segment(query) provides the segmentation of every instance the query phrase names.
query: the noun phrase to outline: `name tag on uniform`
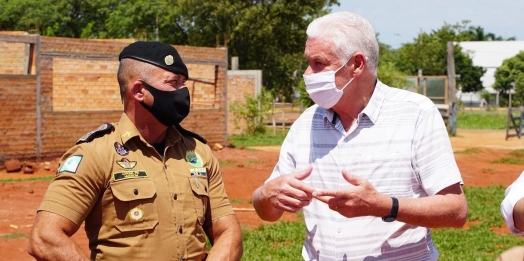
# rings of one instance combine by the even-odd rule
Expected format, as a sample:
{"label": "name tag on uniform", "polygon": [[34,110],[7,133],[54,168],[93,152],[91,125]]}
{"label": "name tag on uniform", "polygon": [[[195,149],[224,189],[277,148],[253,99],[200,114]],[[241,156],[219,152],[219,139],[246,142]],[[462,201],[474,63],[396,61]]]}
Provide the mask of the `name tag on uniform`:
{"label": "name tag on uniform", "polygon": [[114,181],[124,180],[129,179],[143,178],[147,178],[148,176],[146,172],[144,171],[121,171],[123,172],[118,172],[113,174]]}

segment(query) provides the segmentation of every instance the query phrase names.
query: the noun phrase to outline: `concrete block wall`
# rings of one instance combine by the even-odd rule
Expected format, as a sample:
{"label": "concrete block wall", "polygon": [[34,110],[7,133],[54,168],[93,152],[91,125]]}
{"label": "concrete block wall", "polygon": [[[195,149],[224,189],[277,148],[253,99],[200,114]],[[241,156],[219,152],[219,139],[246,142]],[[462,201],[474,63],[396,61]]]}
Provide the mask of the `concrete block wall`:
{"label": "concrete block wall", "polygon": [[[0,71],[0,101],[10,101],[0,110],[0,132],[9,133],[0,138],[0,161],[10,158],[28,159],[36,157],[37,143],[37,126],[36,99],[37,82],[40,78],[40,103],[41,133],[40,137],[42,144],[40,151],[41,158],[58,157],[73,145],[80,137],[104,123],[118,121],[123,110],[120,98],[116,74],[118,66],[118,55],[123,48],[135,40],[129,39],[105,40],[94,40],[48,37],[40,37],[41,41],[38,77],[34,75],[13,75],[15,72]],[[182,126],[203,136],[210,143],[225,143],[227,138],[226,127],[226,94],[227,48],[210,48],[183,46],[175,46],[188,67],[190,80],[186,83],[192,95],[192,109],[189,116],[182,122]],[[18,57],[22,53],[27,56],[27,52],[18,45],[29,46],[29,44],[3,40],[2,36],[10,33],[0,32],[0,48]],[[7,68],[16,68],[24,58],[13,59],[8,55],[0,55],[0,64],[5,64]]]}

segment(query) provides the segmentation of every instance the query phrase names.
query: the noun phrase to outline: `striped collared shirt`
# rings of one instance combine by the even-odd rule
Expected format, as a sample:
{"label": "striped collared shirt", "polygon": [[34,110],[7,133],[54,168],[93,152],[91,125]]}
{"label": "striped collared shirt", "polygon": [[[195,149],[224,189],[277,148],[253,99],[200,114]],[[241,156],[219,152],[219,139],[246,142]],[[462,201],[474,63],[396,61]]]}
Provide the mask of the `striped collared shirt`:
{"label": "striped collared shirt", "polygon": [[[462,181],[453,153],[445,125],[437,108],[427,97],[406,91],[389,87],[378,81],[373,94],[365,109],[358,115],[357,121],[347,133],[334,112],[315,105],[307,109],[292,126],[282,146],[278,162],[268,181],[283,175],[300,171],[312,164],[313,173],[303,181],[316,189],[328,189],[343,188],[353,186],[342,178],[341,170],[346,169],[351,173],[367,180],[381,193],[400,198],[419,198],[434,195],[444,188]],[[313,200],[310,205],[304,208],[307,235],[302,251],[303,259],[309,260],[437,260],[438,253],[432,241],[429,229],[396,221],[391,223],[382,222],[381,218],[371,216],[352,218],[347,218],[329,209],[327,205],[317,200]]]}

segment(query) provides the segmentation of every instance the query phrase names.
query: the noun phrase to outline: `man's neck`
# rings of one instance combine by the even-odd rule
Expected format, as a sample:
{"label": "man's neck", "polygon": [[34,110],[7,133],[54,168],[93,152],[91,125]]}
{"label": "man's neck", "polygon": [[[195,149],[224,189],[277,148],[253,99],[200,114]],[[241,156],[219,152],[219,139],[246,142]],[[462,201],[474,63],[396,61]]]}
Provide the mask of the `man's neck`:
{"label": "man's neck", "polygon": [[360,82],[356,82],[357,85],[352,88],[353,91],[342,97],[342,100],[333,108],[337,114],[346,132],[355,124],[358,118],[358,115],[362,112],[369,102],[373,93],[376,82],[376,78],[371,79],[367,79]]}
{"label": "man's neck", "polygon": [[142,137],[150,144],[154,144],[163,142],[167,134],[168,127],[162,124],[151,115],[145,116],[146,115],[141,116],[137,116],[135,112],[126,111],[127,115],[134,124],[137,129]]}

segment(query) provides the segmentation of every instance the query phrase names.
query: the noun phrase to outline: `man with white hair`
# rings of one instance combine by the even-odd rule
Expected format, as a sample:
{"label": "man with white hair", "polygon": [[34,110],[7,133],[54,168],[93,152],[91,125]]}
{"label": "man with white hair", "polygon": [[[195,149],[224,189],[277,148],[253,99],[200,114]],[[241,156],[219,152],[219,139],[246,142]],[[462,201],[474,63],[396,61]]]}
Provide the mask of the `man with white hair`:
{"label": "man with white hair", "polygon": [[253,204],[258,214],[263,220],[276,221],[286,212],[303,211],[306,225],[306,237],[301,256],[306,260],[437,260],[438,254],[432,240],[429,228],[463,226],[467,216],[467,203],[461,187],[462,181],[453,153],[445,125],[437,108],[428,98],[418,94],[386,86],[377,79],[377,72],[379,49],[375,33],[370,23],[361,16],[348,12],[335,12],[314,20],[308,27],[304,56],[309,64],[303,76],[307,92],[316,104],[306,110],[292,126],[282,146],[278,162],[268,180],[253,193]]}

